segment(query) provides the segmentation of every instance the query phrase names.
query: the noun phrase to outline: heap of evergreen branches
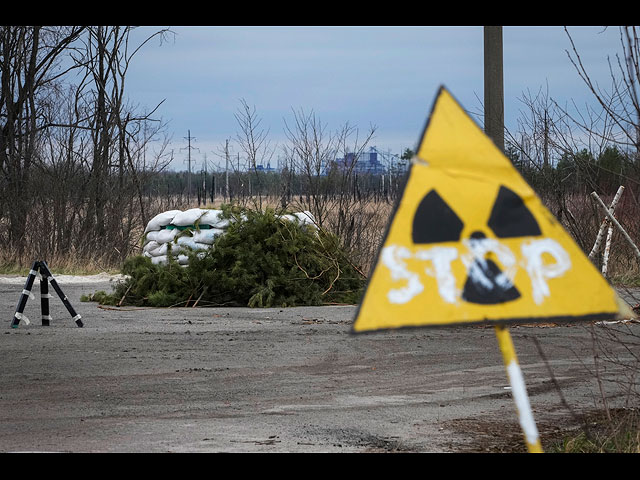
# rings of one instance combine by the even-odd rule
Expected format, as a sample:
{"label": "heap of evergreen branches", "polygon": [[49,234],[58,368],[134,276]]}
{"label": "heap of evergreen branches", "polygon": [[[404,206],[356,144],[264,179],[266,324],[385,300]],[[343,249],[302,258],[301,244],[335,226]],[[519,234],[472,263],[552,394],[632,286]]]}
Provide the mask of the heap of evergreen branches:
{"label": "heap of evergreen branches", "polygon": [[365,278],[350,261],[346,252],[341,248],[338,238],[322,230],[282,219],[271,208],[263,212],[224,205],[222,209],[224,217],[234,220],[208,251],[189,254],[188,266],[182,266],[170,255],[171,260],[166,265],[154,265],[149,258],[142,256],[131,257],[123,264],[123,272],[127,279],[116,284],[113,293],[97,292],[88,299],[104,304],[164,307],[176,306],[225,306],[276,307],[338,303],[358,303],[364,287]]}

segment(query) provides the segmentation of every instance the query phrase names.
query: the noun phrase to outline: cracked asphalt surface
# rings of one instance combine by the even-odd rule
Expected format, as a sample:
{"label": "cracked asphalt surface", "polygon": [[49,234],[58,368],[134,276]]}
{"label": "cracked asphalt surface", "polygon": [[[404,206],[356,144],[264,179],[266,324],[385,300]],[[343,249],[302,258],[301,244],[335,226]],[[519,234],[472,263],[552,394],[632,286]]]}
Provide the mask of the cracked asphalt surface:
{"label": "cracked asphalt surface", "polygon": [[[40,326],[39,286],[37,281],[25,311],[32,324],[9,328],[25,278],[5,276],[0,283],[0,312],[5,328],[0,334],[0,452],[433,452],[492,451],[496,446],[522,448],[522,438],[495,334],[492,327],[460,327],[404,330],[355,335],[350,333],[356,306],[337,306],[257,309],[241,308],[101,308],[95,303],[80,303],[80,295],[110,289],[108,281],[56,278],[84,322],[84,328],[77,327],[56,295],[51,300],[52,326]],[[562,402],[555,381],[571,409],[581,413],[601,406],[602,397],[594,374],[593,333],[620,329],[640,336],[640,325],[633,323],[515,326],[511,330],[543,444],[561,425],[571,429],[576,423]],[[624,403],[624,385],[606,382],[608,401]],[[626,378],[622,369],[611,364],[605,373],[614,380]],[[611,352],[623,359],[629,353],[614,341]],[[638,289],[624,293],[629,303],[638,303]],[[533,340],[539,343],[544,359]]]}

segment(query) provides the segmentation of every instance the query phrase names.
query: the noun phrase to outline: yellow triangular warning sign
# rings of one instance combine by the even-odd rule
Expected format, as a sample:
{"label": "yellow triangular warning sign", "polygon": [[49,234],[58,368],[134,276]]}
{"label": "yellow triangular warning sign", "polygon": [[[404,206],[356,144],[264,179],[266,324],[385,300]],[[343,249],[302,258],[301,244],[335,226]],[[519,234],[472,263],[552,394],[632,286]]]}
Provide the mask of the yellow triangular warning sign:
{"label": "yellow triangular warning sign", "polygon": [[354,333],[391,328],[483,323],[489,324],[611,319],[621,313],[626,306],[510,162],[446,90],[441,87],[410,170],[406,185],[393,215],[353,326]]}

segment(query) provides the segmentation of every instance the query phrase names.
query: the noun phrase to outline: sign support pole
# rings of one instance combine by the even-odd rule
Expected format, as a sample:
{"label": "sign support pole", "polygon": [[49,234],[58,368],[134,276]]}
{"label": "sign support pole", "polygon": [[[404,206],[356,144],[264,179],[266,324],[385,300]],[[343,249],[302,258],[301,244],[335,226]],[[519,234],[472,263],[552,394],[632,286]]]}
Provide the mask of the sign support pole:
{"label": "sign support pole", "polygon": [[[485,132],[502,152],[504,151],[504,114],[503,61],[502,26],[484,26],[484,44]],[[495,326],[496,334],[503,358],[517,410],[520,424],[523,431],[529,453],[543,453],[536,425],[533,416],[523,377],[516,355],[509,329],[503,326]]]}
{"label": "sign support pole", "polygon": [[502,354],[513,397],[516,405],[520,425],[523,431],[526,444],[529,453],[543,453],[538,431],[533,416],[522,373],[516,355],[509,329],[503,326],[495,326],[496,335]]}

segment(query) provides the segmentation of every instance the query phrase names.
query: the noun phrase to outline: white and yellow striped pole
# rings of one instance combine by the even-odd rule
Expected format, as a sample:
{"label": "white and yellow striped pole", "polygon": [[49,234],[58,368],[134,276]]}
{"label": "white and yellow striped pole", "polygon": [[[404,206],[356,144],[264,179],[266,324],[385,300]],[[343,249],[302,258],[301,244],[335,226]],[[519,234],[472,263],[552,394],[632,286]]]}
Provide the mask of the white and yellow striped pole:
{"label": "white and yellow striped pole", "polygon": [[501,325],[495,327],[496,334],[503,358],[511,388],[512,394],[516,405],[519,421],[529,453],[543,453],[538,431],[533,416],[523,376],[516,355],[509,329]]}

